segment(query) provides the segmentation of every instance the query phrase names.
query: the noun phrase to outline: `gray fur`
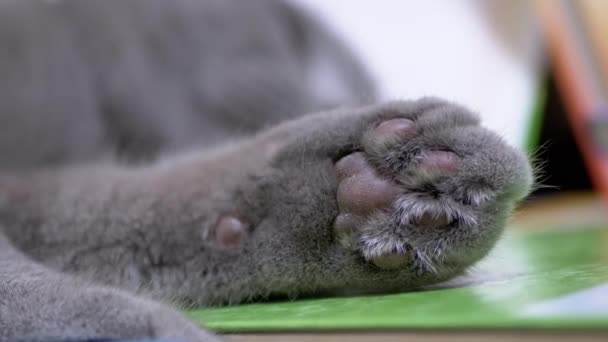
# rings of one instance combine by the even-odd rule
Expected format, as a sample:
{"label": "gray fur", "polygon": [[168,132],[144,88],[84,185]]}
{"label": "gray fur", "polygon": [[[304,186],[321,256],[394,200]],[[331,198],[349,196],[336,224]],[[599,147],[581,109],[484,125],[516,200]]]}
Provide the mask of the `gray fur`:
{"label": "gray fur", "polygon": [[[8,0],[0,3],[0,41],[11,49],[0,49],[0,72],[4,86],[0,96],[0,211],[0,340],[54,337],[172,337],[195,342],[215,339],[177,312],[151,299],[177,302],[183,305],[224,305],[269,297],[382,292],[412,289],[451,278],[484,256],[496,241],[515,202],[525,196],[532,180],[528,160],[478,123],[476,117],[460,106],[434,99],[359,106],[374,97],[365,73],[339,42],[308,17],[278,1],[176,0],[70,0],[58,1]],[[337,214],[335,161],[353,151],[362,151],[379,172],[397,182],[400,194],[391,211],[374,213],[350,238],[355,242],[344,247],[331,228]],[[416,172],[416,164],[426,151],[451,150],[462,159],[458,171],[446,177]],[[222,215],[235,215],[248,225],[244,240],[238,248],[226,249],[214,242],[214,227]],[[400,117],[415,120],[420,133],[413,139],[380,140],[369,133],[382,120]],[[334,96],[316,93],[311,74],[320,58],[331,66],[341,90]],[[415,256],[410,266],[394,271],[381,271],[366,260],[393,252],[408,252]],[[422,229],[411,222],[427,212],[447,216],[454,222],[450,229]],[[348,105],[340,109],[305,115],[337,104]]]}

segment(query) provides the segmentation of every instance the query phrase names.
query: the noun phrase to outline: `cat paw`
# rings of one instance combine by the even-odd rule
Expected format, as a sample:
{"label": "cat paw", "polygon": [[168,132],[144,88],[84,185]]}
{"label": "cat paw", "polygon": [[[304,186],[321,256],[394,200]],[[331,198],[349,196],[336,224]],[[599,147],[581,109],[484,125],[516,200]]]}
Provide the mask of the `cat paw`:
{"label": "cat paw", "polygon": [[369,124],[362,135],[359,150],[344,156],[336,162],[335,169],[338,181],[337,198],[339,213],[334,222],[333,229],[336,240],[343,246],[361,254],[365,260],[382,270],[409,270],[416,273],[451,274],[460,272],[486,254],[496,241],[514,204],[528,193],[532,179],[529,163],[524,156],[507,145],[495,134],[480,126],[476,117],[461,107],[440,101],[415,116],[405,111],[401,114],[397,105],[388,116]]}

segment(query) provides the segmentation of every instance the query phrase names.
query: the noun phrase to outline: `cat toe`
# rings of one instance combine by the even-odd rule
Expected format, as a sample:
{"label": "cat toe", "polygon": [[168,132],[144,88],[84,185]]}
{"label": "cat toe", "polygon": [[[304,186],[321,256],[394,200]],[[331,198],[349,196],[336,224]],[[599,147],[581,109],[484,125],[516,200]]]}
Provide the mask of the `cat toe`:
{"label": "cat toe", "polygon": [[365,215],[377,210],[388,208],[391,204],[397,193],[397,186],[388,179],[381,177],[367,161],[362,153],[355,153],[345,157],[337,163],[337,170],[341,180],[338,187],[337,196],[338,206],[341,212],[357,215]]}

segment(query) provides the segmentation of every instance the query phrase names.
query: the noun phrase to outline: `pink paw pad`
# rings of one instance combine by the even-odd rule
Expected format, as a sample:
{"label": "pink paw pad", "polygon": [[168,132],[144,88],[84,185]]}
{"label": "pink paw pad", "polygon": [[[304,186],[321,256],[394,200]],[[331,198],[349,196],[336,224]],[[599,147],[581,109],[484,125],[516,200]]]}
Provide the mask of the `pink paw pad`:
{"label": "pink paw pad", "polygon": [[336,165],[337,172],[341,181],[338,187],[337,198],[339,208],[341,212],[347,212],[356,215],[366,215],[376,210],[389,207],[393,201],[396,195],[396,186],[390,181],[379,176],[373,168],[367,161],[363,153],[359,152],[347,156],[340,160]]}
{"label": "pink paw pad", "polygon": [[394,270],[406,267],[411,261],[411,253],[405,253],[401,254],[397,253],[393,253],[395,254],[390,254],[374,257],[371,261],[374,265],[383,270]]}
{"label": "pink paw pad", "polygon": [[374,135],[390,135],[394,134],[404,138],[409,137],[413,137],[416,133],[416,124],[412,120],[406,119],[393,119],[384,121],[377,126],[374,130]]}
{"label": "pink paw pad", "polygon": [[432,171],[447,172],[453,171],[457,168],[458,164],[459,158],[455,153],[447,151],[430,151],[421,156],[419,160],[419,166],[428,171]]}
{"label": "pink paw pad", "polygon": [[215,240],[220,247],[232,249],[240,247],[246,232],[246,225],[242,221],[235,217],[231,216],[223,216],[217,221],[215,228]]}

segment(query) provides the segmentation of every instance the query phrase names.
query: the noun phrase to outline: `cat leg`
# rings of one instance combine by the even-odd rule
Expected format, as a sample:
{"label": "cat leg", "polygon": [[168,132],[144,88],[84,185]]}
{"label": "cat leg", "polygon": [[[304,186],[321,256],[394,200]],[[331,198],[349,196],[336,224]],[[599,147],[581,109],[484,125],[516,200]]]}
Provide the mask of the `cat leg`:
{"label": "cat leg", "polygon": [[283,279],[281,290],[269,288],[267,293],[279,292],[284,294],[393,291],[415,288],[445,280],[460,274],[488,253],[498,239],[515,204],[528,194],[532,181],[531,167],[525,155],[509,146],[496,134],[481,126],[477,117],[465,108],[445,101],[427,98],[418,101],[396,102],[354,109],[347,109],[311,116],[285,124],[266,133],[263,139],[279,141],[281,136],[287,137],[269,163],[275,171],[268,182],[275,185],[273,204],[257,229],[272,231],[253,253],[262,265],[277,264],[277,273],[264,279]]}
{"label": "cat leg", "polygon": [[369,293],[412,289],[449,279],[462,273],[489,251],[500,235],[513,206],[528,193],[532,179],[530,165],[524,155],[505,144],[496,134],[480,126],[476,117],[463,107],[437,99],[423,99],[311,114],[270,129],[254,137],[235,142],[217,150],[193,153],[145,167],[124,168],[113,165],[78,168],[35,177],[20,188],[36,194],[32,203],[12,209],[22,217],[12,223],[21,229],[12,235],[17,244],[33,258],[59,270],[77,274],[134,291],[143,288],[156,298],[176,298],[196,306],[235,303],[271,296],[294,296],[345,293]]}

